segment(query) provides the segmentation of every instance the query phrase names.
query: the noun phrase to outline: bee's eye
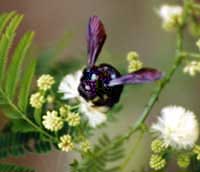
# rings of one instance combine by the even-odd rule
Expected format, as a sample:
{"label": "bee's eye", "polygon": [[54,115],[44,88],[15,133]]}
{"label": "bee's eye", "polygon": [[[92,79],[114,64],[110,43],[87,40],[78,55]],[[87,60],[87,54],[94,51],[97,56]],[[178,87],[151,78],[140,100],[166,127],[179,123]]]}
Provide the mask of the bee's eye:
{"label": "bee's eye", "polygon": [[97,75],[93,73],[91,76],[91,80],[93,81],[97,80],[98,76]]}

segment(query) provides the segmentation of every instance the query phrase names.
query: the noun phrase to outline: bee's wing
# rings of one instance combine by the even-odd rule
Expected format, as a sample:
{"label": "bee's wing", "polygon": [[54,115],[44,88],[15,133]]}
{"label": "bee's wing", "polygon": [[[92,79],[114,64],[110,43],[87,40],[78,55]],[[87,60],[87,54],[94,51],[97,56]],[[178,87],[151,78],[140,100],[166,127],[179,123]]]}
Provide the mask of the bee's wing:
{"label": "bee's wing", "polygon": [[124,75],[118,78],[114,79],[110,81],[109,86],[121,85],[126,84],[135,84],[146,83],[153,82],[153,81],[161,79],[162,75],[162,73],[155,69],[148,68],[144,68],[142,69],[141,69],[135,72],[127,74],[128,75]]}
{"label": "bee's wing", "polygon": [[101,21],[98,16],[92,16],[91,18],[90,16],[88,27],[87,39],[88,57],[88,66],[90,66],[90,67],[94,65],[99,54],[106,39],[106,34],[103,23]]}

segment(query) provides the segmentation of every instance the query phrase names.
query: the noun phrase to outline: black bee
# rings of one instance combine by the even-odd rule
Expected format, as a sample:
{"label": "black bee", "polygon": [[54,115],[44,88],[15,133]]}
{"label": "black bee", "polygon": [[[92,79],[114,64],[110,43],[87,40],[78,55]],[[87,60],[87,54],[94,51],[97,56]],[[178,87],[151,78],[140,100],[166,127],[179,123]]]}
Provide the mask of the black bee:
{"label": "black bee", "polygon": [[87,66],[83,71],[83,73],[78,90],[81,96],[86,100],[92,102],[96,106],[102,106],[111,107],[116,104],[119,100],[125,84],[133,84],[148,83],[157,80],[161,79],[161,72],[154,69],[148,68],[143,68],[135,72],[124,75],[121,75],[117,69],[111,65],[104,63],[99,65],[95,65],[95,63],[101,50],[106,39],[106,34],[103,23],[101,21],[98,16],[92,16],[89,20],[87,38],[88,61]]}

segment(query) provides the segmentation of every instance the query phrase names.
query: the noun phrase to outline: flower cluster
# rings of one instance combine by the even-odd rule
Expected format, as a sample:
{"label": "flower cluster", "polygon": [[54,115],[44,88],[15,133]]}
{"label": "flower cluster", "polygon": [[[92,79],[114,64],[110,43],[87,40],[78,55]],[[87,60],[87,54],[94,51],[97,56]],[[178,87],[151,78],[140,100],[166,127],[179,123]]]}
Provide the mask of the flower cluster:
{"label": "flower cluster", "polygon": [[39,89],[39,91],[31,95],[30,99],[30,103],[32,107],[36,109],[40,109],[47,99],[48,103],[49,101],[53,101],[52,97],[47,96],[47,98],[45,98],[46,91],[51,89],[52,86],[55,82],[54,78],[51,76],[47,74],[45,74],[41,76],[37,81],[37,85]]}
{"label": "flower cluster", "polygon": [[197,155],[197,159],[200,152],[197,145],[195,145],[197,140],[199,136],[199,127],[194,113],[180,106],[169,106],[162,109],[161,114],[158,118],[158,122],[152,125],[151,130],[155,134],[157,138],[152,142],[151,147],[153,154],[150,160],[150,167],[156,170],[159,170],[165,167],[166,163],[166,156],[169,152],[173,153],[178,152],[177,158],[177,162],[178,166],[182,168],[186,168],[189,166],[192,155],[195,154]]}

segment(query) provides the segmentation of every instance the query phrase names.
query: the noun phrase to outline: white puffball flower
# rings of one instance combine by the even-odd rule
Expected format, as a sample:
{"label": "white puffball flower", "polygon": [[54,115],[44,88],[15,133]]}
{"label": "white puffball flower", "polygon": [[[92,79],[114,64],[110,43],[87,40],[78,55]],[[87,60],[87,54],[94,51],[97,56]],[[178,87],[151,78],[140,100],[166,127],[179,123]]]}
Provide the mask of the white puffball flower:
{"label": "white puffball flower", "polygon": [[81,97],[78,91],[78,87],[80,83],[80,80],[82,75],[82,71],[80,70],[73,74],[69,74],[64,77],[59,86],[58,92],[63,93],[64,93],[64,97],[63,95],[62,99],[70,99],[77,98],[80,102],[80,112],[84,114],[87,117],[89,125],[94,128],[103,123],[107,120],[106,114],[104,112],[105,109],[101,108],[94,107],[94,105],[93,104],[86,101]]}
{"label": "white puffball flower", "polygon": [[176,27],[182,23],[183,8],[181,6],[175,5],[171,6],[173,5],[164,5],[159,9],[159,13],[158,11],[160,18],[161,16],[162,21],[162,25],[165,30],[170,31],[174,30]]}
{"label": "white puffball flower", "polygon": [[172,147],[176,149],[189,149],[193,147],[198,138],[199,134],[199,130],[198,123],[196,117],[194,113],[190,111],[185,109],[184,107],[178,106],[170,106],[163,108],[161,111],[161,116],[158,117],[158,122],[152,125],[152,131],[158,134],[158,137],[163,140],[163,142],[167,145]]}

